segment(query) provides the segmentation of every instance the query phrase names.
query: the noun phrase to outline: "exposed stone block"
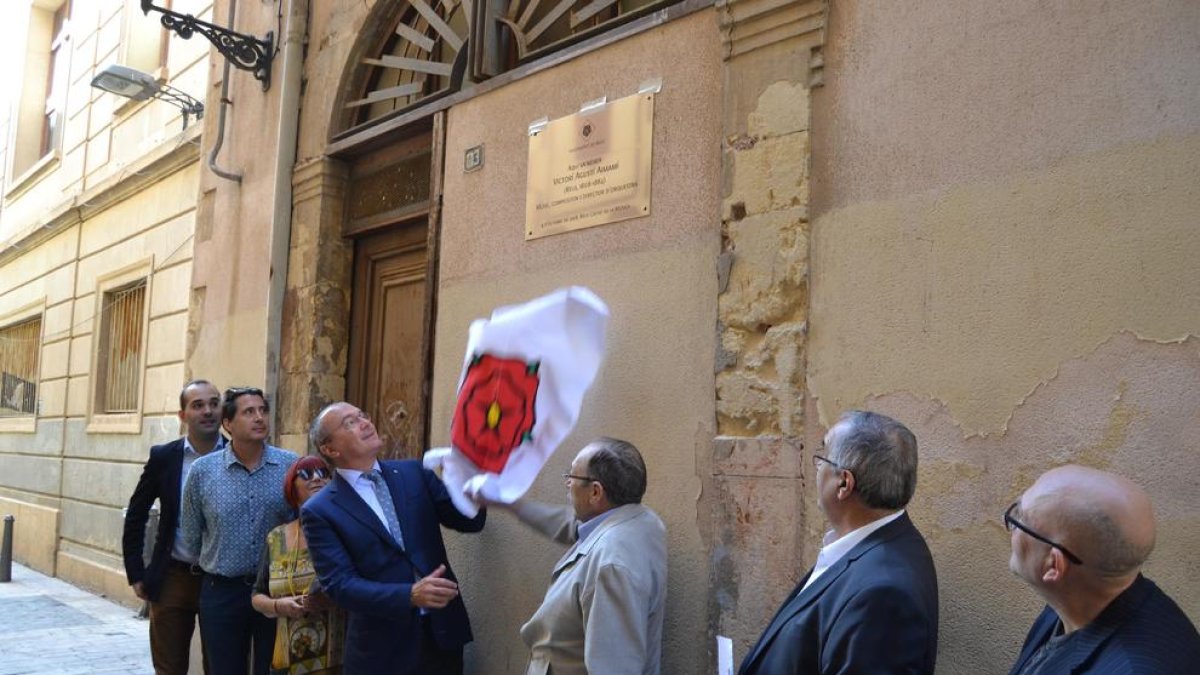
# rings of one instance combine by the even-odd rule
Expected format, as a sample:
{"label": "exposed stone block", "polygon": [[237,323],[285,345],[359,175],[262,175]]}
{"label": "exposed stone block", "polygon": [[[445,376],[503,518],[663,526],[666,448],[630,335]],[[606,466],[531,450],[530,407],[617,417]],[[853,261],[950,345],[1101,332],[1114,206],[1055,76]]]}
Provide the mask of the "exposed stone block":
{"label": "exposed stone block", "polygon": [[810,98],[808,89],[799,83],[780,81],[771,84],[758,98],[758,107],[748,115],[747,123],[749,134],[763,138],[786,135],[796,132],[808,130],[810,115]]}
{"label": "exposed stone block", "polygon": [[726,290],[719,296],[719,318],[725,325],[733,327],[753,327],[790,320],[803,320],[802,310],[807,306],[806,280],[808,272],[808,225],[800,209],[790,209],[746,217],[743,221],[726,223],[724,229],[727,249],[733,258]]}
{"label": "exposed stone block", "polygon": [[802,478],[804,466],[802,461],[803,445],[801,439],[793,437],[768,436],[746,437],[718,436],[713,442],[713,474],[720,475]]}
{"label": "exposed stone block", "polygon": [[753,143],[740,143],[725,154],[726,172],[732,172],[732,179],[723,210],[723,219],[733,219],[733,204],[744,204],[746,214],[751,215],[779,209],[808,206],[809,198],[809,140],[807,132],[798,132],[787,135],[759,138]]}
{"label": "exposed stone block", "polygon": [[801,571],[797,562],[800,557],[805,506],[802,497],[802,481],[797,478],[718,476],[715,480],[717,498],[714,502],[714,539],[710,548],[711,581],[710,614],[715,619],[710,627],[714,632],[732,637],[735,643],[735,653],[744,655],[770,620],[778,605],[799,579]]}

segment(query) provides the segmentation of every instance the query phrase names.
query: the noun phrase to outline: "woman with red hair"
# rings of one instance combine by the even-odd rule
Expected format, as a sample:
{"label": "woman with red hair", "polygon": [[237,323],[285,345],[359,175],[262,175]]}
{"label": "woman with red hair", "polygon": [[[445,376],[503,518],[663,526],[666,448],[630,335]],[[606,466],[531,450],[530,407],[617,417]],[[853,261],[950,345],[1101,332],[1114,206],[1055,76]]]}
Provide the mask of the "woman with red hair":
{"label": "woman with red hair", "polygon": [[[254,608],[265,616],[277,618],[277,628],[272,666],[275,671],[289,674],[308,673],[340,674],[344,621],[344,614],[334,606],[320,589],[309,556],[306,542],[299,520],[295,519],[268,532],[264,557],[251,600]],[[283,489],[285,500],[298,512],[304,502],[327,484],[331,477],[330,469],[320,457],[306,456],[294,463],[286,474]]]}

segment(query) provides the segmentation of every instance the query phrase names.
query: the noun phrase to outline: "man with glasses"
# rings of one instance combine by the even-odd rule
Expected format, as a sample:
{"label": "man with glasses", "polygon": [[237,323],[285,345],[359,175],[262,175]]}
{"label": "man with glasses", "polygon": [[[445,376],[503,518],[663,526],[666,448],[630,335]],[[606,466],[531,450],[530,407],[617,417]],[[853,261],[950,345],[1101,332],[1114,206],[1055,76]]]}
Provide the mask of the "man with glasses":
{"label": "man with glasses", "polygon": [[198,556],[199,566],[204,572],[199,601],[200,628],[207,664],[215,675],[244,675],[252,659],[254,675],[268,675],[273,653],[275,622],[252,609],[251,594],[269,531],[294,518],[294,511],[285,500],[281,487],[288,470],[297,459],[295,454],[266,443],[270,430],[269,407],[260,388],[239,387],[226,390],[222,403],[222,423],[231,440],[227,448],[195,460],[184,489],[181,519],[184,546]]}
{"label": "man with glasses", "polygon": [[830,526],[814,567],[790,595],[741,665],[740,675],[770,675],[832,673],[934,673],[938,633],[938,593],[934,564],[925,542],[904,511],[915,490],[917,475],[917,440],[903,424],[877,413],[854,411],[844,414],[825,436],[825,455],[814,455],[816,499]]}
{"label": "man with glasses", "polygon": [[[136,595],[149,603],[149,625],[151,654],[156,675],[188,675],[190,648],[196,622],[201,582],[196,556],[184,547],[180,517],[181,494],[193,463],[202,456],[225,449],[227,442],[220,432],[220,393],[212,383],[202,378],[187,382],[180,393],[179,419],[188,427],[186,435],[168,443],[153,446],[126,511],[122,546],[127,577]],[[153,553],[148,567],[143,560],[146,527],[150,508],[156,500],[160,504],[160,515]]]}
{"label": "man with glasses", "polygon": [[486,510],[469,519],[455,508],[440,479],[417,460],[390,461],[377,459],[384,444],[367,414],[347,402],[336,402],[319,411],[308,432],[312,446],[336,469],[333,480],[301,507],[301,520],[313,566],[327,595],[348,614],[343,663],[344,675],[461,675],[463,668],[463,646],[473,639],[466,608],[459,594],[457,581],[449,564],[439,524],[461,532],[478,532],[485,526]]}
{"label": "man with glasses", "polygon": [[1044,473],[1003,515],[1004,526],[1011,532],[1010,569],[1034,589],[1048,604],[1031,627],[1011,675],[1035,675],[1055,673],[1152,673],[1159,675],[1194,673],[1200,666],[1200,634],[1179,607],[1139,570],[1155,545],[1155,520],[1152,505],[1145,491],[1125,478],[1082,466],[1064,466]]}
{"label": "man with glasses", "polygon": [[603,437],[582,448],[563,477],[571,506],[553,505],[524,499],[507,506],[520,520],[555,542],[572,546],[553,568],[552,580],[541,605],[519,632],[531,652],[527,675],[551,673],[558,675],[657,675],[660,671],[661,649],[667,578],[666,533],[664,524],[655,512],[640,503],[647,485],[646,466],[638,450],[629,442]]}

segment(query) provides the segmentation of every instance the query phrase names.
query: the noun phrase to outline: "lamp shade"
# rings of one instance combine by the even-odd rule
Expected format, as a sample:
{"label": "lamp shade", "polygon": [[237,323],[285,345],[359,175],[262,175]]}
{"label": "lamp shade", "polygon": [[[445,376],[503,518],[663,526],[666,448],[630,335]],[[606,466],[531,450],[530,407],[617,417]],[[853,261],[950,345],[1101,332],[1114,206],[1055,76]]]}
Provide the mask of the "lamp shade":
{"label": "lamp shade", "polygon": [[152,98],[160,89],[160,85],[153,76],[135,69],[115,64],[110,64],[103,69],[91,80],[91,86],[124,97],[142,101]]}

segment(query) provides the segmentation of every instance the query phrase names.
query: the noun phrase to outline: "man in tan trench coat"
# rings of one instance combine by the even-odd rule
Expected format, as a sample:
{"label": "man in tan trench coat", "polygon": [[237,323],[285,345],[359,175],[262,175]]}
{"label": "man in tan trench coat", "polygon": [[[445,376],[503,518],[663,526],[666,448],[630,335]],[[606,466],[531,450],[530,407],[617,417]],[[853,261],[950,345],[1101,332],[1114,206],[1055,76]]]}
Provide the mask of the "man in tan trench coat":
{"label": "man in tan trench coat", "polygon": [[572,506],[568,507],[523,500],[510,507],[520,520],[549,538],[572,546],[554,567],[551,584],[540,607],[521,629],[521,636],[532,652],[527,675],[659,675],[667,577],[665,527],[658,515],[640,503],[646,488],[646,467],[640,453],[631,443],[603,437],[581,449],[564,478]]}

